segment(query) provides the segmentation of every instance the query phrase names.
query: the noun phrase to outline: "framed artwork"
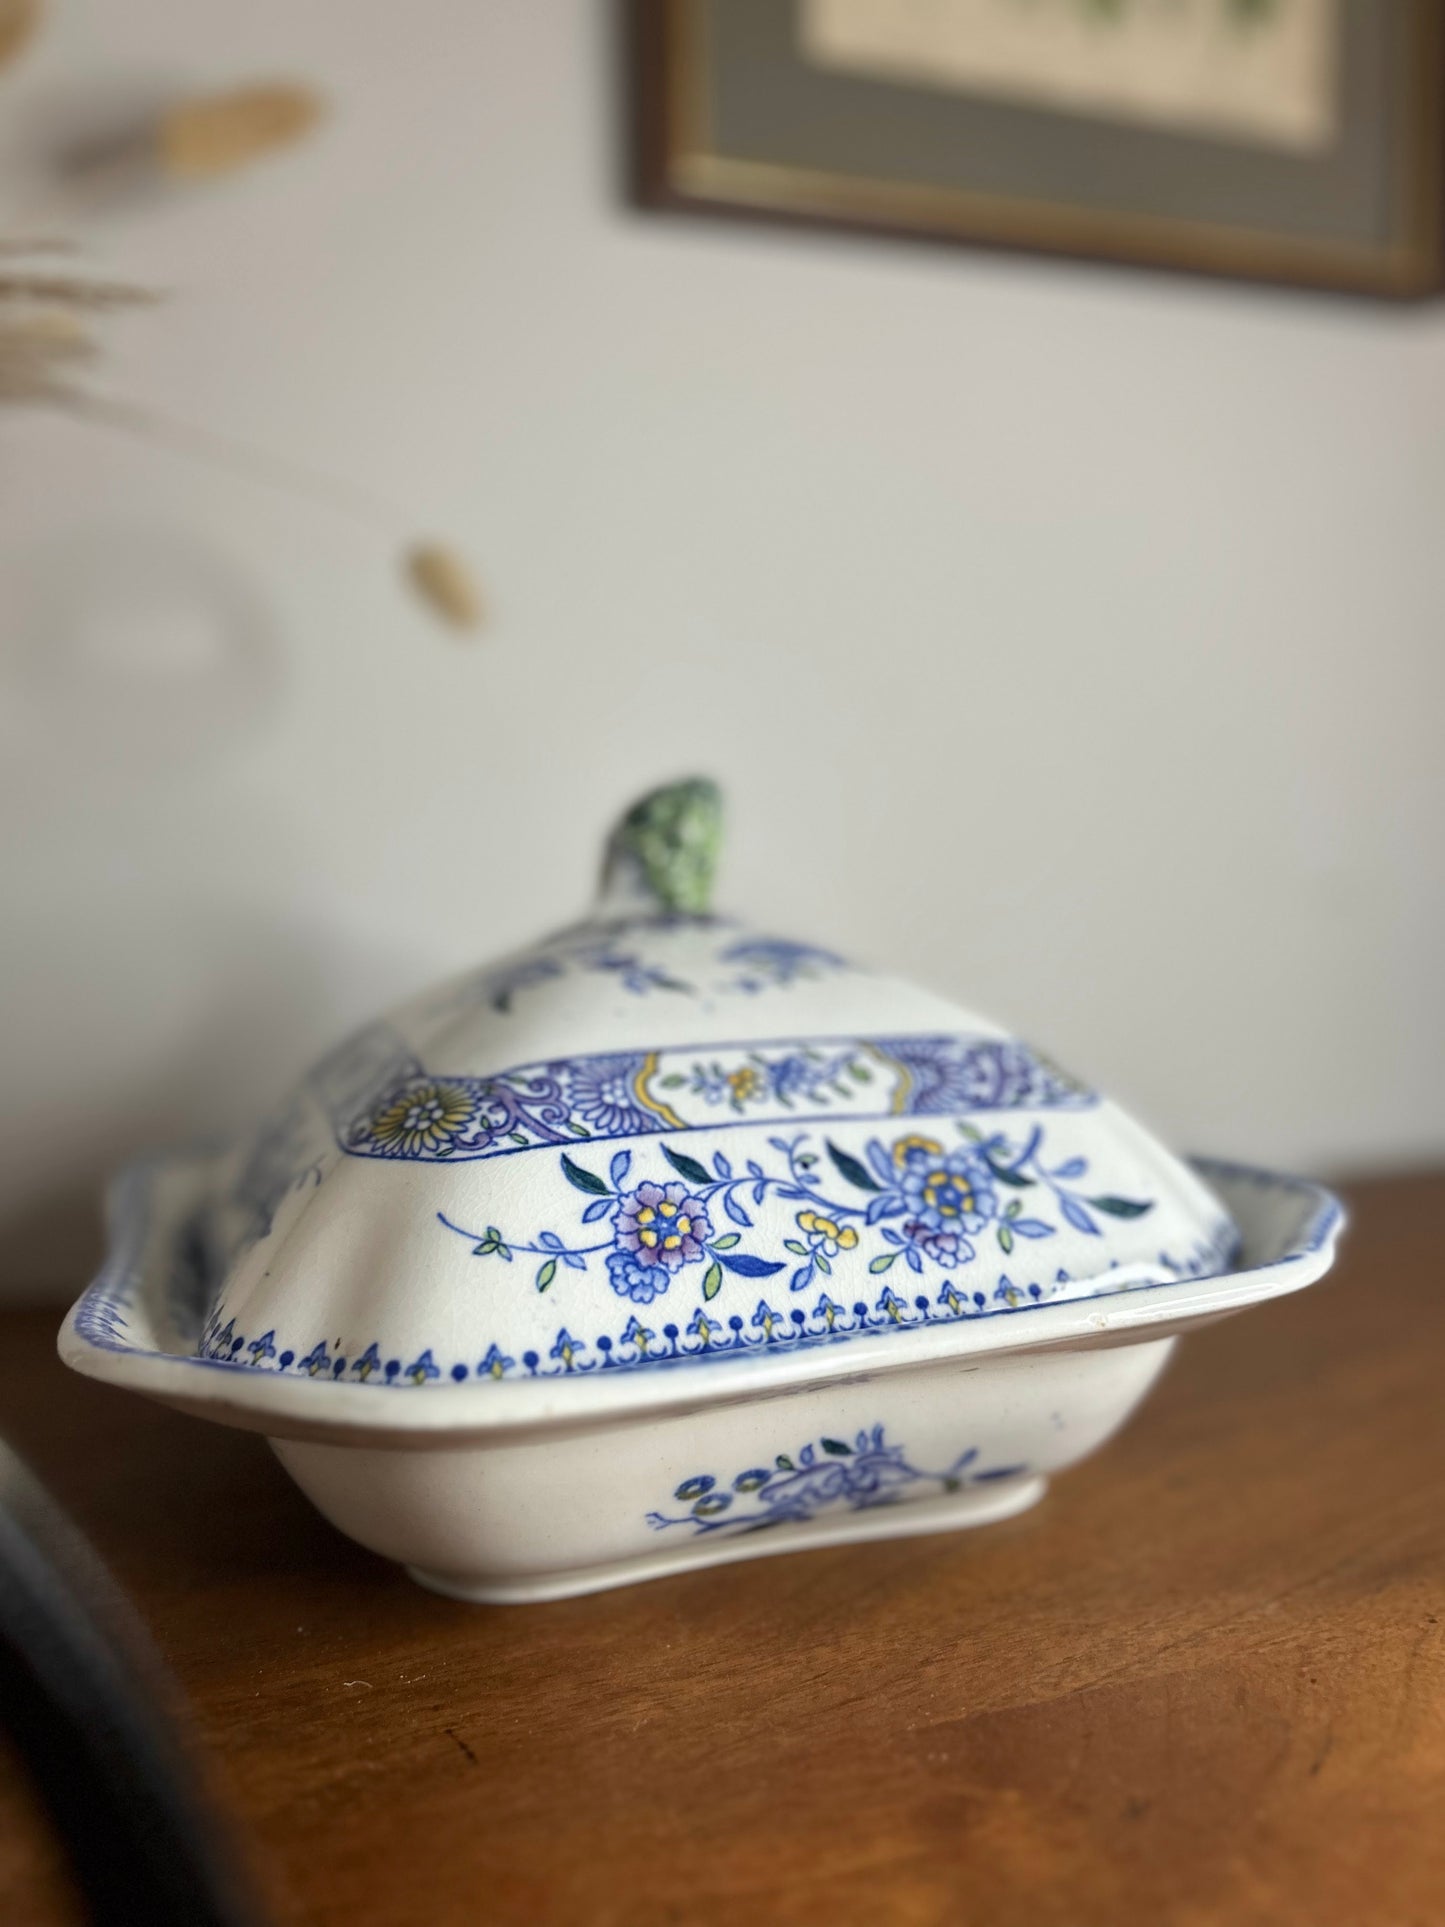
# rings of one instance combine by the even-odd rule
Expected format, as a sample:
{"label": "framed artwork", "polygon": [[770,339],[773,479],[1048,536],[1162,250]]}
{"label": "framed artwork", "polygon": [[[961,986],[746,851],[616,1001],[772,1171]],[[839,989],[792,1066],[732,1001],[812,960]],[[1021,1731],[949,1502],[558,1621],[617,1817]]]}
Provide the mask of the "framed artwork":
{"label": "framed artwork", "polygon": [[649,207],[789,220],[1400,297],[1424,296],[1445,284],[1445,0],[634,0],[637,195]]}

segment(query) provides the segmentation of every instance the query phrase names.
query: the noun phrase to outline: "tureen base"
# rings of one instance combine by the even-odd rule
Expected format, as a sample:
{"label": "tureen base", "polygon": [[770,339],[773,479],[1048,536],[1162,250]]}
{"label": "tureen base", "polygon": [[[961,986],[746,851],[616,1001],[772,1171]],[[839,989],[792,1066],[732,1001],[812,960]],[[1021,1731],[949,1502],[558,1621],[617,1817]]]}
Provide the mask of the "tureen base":
{"label": "tureen base", "polygon": [[1023,1475],[984,1488],[896,1505],[881,1505],[837,1518],[775,1525],[737,1539],[696,1542],[647,1554],[561,1572],[540,1572],[506,1580],[405,1568],[411,1578],[426,1589],[467,1603],[520,1604],[551,1601],[605,1590],[739,1560],[876,1539],[937,1534],[1000,1521],[1030,1508],[1042,1498],[1049,1484],[1043,1477]]}
{"label": "tureen base", "polygon": [[675,1412],[458,1442],[445,1439],[375,1446],[272,1437],[273,1450],[311,1499],[344,1533],[397,1562],[425,1587],[463,1600],[499,1602],[556,1599],[741,1558],[982,1524],[1023,1510],[1042,1496],[1047,1478],[1089,1454],[1117,1430],[1157,1378],[1175,1344],[1169,1336],[940,1362],[904,1371],[860,1371],[843,1382],[749,1395]]}
{"label": "tureen base", "polygon": [[667,1356],[650,1373],[601,1365],[485,1385],[476,1376],[432,1386],[337,1382],[356,1345],[342,1337],[331,1376],[319,1376],[319,1361],[242,1363],[237,1337],[226,1360],[195,1352],[191,1231],[214,1161],[189,1159],[139,1168],[116,1195],[112,1257],[61,1333],[61,1353],[77,1369],[148,1393],[186,1411],[264,1433],[299,1486],[336,1527],[439,1593],[491,1603],[554,1599],[748,1557],[986,1523],[1031,1506],[1050,1478],[1096,1451],[1126,1420],[1163,1370],[1179,1333],[1310,1283],[1328,1267],[1342,1216],[1335,1200],[1309,1182],[1216,1162],[1201,1166],[1242,1234],[1236,1269],[1199,1278],[1117,1282],[1113,1290],[888,1335],[849,1336],[830,1346],[781,1342],[747,1357]]}

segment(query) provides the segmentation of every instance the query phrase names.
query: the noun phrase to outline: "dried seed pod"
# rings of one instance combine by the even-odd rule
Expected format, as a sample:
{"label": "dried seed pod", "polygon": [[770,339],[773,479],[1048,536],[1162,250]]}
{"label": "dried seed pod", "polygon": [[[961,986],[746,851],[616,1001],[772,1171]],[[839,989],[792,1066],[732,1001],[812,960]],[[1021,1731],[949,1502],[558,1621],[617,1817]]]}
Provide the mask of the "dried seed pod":
{"label": "dried seed pod", "polygon": [[178,103],[161,116],[155,130],[155,150],[164,174],[175,180],[214,179],[239,169],[267,153],[300,140],[309,132],[323,111],[319,95],[310,88],[293,82],[254,85]]}
{"label": "dried seed pod", "polygon": [[409,550],[405,558],[406,573],[414,589],[433,611],[454,628],[471,631],[481,627],[483,608],[480,591],[468,566],[455,551],[436,543],[418,543]]}
{"label": "dried seed pod", "polygon": [[40,16],[40,0],[0,0],[0,69],[6,67],[22,52],[34,33]]}

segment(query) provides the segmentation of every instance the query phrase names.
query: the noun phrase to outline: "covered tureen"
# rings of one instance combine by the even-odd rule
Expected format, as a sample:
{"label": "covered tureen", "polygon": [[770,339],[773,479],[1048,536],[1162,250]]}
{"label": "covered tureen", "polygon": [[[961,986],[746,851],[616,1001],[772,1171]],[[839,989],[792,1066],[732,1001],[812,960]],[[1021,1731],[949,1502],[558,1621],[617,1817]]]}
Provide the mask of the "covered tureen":
{"label": "covered tureen", "polygon": [[709,909],[721,808],[712,784],[692,780],[648,795],[613,833],[593,914],[530,950],[445,983],[350,1037],[315,1066],[252,1141],[230,1151],[150,1162],[127,1172],[113,1192],[111,1257],[65,1323],[61,1353],[75,1368],[267,1435],[290,1472],[336,1525],[441,1591],[489,1601],[560,1596],[706,1562],[834,1540],[973,1524],[1017,1511],[1118,1426],[1156,1378],[1180,1329],[1317,1278],[1329,1265],[1339,1209],[1317,1186],[1230,1165],[1182,1163],[1127,1115],[1018,1039],[951,1003],[805,943],[762,935]]}

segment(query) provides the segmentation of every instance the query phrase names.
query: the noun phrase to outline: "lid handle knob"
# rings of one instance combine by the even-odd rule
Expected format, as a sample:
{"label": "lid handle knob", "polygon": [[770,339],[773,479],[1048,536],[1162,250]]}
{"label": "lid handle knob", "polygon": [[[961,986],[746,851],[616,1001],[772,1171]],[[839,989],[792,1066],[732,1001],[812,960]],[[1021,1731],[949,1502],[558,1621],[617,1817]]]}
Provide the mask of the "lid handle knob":
{"label": "lid handle knob", "polygon": [[715,868],[721,839],[722,799],[718,786],[707,778],[691,778],[660,787],[636,801],[615,826],[607,844],[601,881],[600,908],[655,908],[665,912],[702,915],[710,909]]}

